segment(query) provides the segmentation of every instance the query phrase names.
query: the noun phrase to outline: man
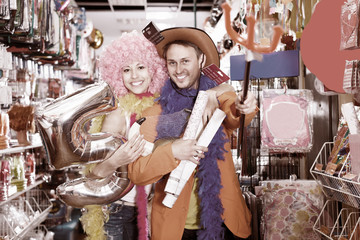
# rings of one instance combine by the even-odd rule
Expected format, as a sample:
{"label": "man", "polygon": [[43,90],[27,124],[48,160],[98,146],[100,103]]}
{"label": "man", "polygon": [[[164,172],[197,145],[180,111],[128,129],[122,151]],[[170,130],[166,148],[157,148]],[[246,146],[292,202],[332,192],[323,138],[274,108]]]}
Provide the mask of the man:
{"label": "man", "polygon": [[[214,239],[236,239],[247,238],[251,233],[250,221],[252,216],[246,206],[235,171],[230,148],[229,138],[234,129],[239,128],[240,114],[246,114],[245,123],[248,125],[257,112],[255,97],[249,92],[248,97],[241,105],[241,97],[236,95],[234,91],[227,91],[227,88],[221,85],[217,87],[215,83],[200,72],[202,68],[213,63],[219,67],[219,57],[215,46],[211,39],[204,31],[193,28],[171,28],[161,32],[165,39],[157,45],[158,53],[165,58],[170,78],[162,89],[158,105],[144,111],[143,116],[149,116],[170,114],[186,108],[192,109],[198,92],[203,90],[216,97],[216,101],[211,101],[210,104],[215,104],[226,113],[226,117],[220,128],[207,148],[197,146],[195,140],[184,140],[180,139],[160,145],[149,156],[140,158],[128,166],[129,178],[136,184],[147,184],[156,182],[155,194],[153,200],[151,220],[151,239],[158,240],[199,239],[203,240]],[[181,160],[194,160],[193,155],[201,158],[196,169],[186,184],[173,207],[169,208],[162,204],[165,194],[164,189],[169,175],[178,165]],[[145,121],[141,127],[146,139],[147,133],[157,131],[157,138],[146,140],[152,141],[170,136],[173,129],[169,129],[165,134],[159,130],[161,123],[154,127],[147,125]]]}

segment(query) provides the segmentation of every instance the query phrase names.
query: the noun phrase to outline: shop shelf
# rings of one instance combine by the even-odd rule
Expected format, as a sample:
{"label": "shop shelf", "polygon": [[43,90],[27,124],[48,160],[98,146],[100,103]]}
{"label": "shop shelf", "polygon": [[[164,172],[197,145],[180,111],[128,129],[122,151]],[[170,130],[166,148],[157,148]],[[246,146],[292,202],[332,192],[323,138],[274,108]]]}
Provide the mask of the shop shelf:
{"label": "shop shelf", "polygon": [[[310,172],[313,177],[322,187],[323,192],[328,198],[342,202],[356,208],[360,209],[360,183],[358,182],[326,173],[324,168],[327,164],[328,158],[334,145],[333,142],[326,142],[322,147],[315,160],[310,170]],[[340,171],[343,175],[350,170],[348,162],[349,160],[349,156],[345,161]],[[316,169],[317,164],[322,164],[323,169]]]}
{"label": "shop shelf", "polygon": [[360,212],[351,212],[348,216],[341,233],[340,234],[339,239],[342,240],[360,240]]}
{"label": "shop shelf", "polygon": [[338,201],[332,200],[327,200],[318,217],[312,229],[325,239],[358,240],[360,239],[359,230],[355,230],[359,228],[359,221],[360,221],[358,209],[350,208],[341,208]]}
{"label": "shop shelf", "polygon": [[12,240],[22,239],[27,233],[38,225],[45,220],[52,207],[51,203],[48,197],[44,191],[37,189],[32,189],[1,206],[0,211],[0,238]]}

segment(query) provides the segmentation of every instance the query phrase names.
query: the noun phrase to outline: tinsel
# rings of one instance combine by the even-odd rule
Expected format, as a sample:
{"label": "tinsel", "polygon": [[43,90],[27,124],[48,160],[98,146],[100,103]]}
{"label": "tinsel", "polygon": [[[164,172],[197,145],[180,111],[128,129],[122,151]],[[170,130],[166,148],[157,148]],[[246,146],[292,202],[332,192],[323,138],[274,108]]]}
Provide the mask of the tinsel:
{"label": "tinsel", "polygon": [[98,205],[87,205],[86,207],[85,205],[85,210],[82,215],[80,219],[81,222],[84,230],[87,235],[85,240],[106,240],[106,235],[104,229],[104,223],[106,220],[106,216],[102,209],[102,206]]}
{"label": "tinsel", "polygon": [[[217,160],[224,160],[224,145],[227,140],[223,132],[223,127],[221,126],[208,147],[208,151],[205,155],[205,158],[201,159],[197,174],[199,180],[198,193],[200,201],[200,210],[201,208],[200,219],[201,228],[198,232],[198,240],[223,239],[224,230],[222,226],[223,221],[221,217],[223,213],[223,207],[219,195],[222,187],[221,183],[220,172],[217,164]],[[200,90],[206,90],[216,86],[216,83],[205,76],[202,75],[199,81],[199,86],[198,90],[194,89],[174,89],[175,85],[171,84],[171,80],[167,81],[162,89],[159,99],[159,101],[162,107],[162,115],[176,112],[186,108],[192,109],[198,92]],[[158,130],[161,126],[157,126],[158,133],[157,139],[162,138],[163,132]],[[176,132],[171,129],[168,129],[167,135],[171,135],[172,131],[176,136]]]}

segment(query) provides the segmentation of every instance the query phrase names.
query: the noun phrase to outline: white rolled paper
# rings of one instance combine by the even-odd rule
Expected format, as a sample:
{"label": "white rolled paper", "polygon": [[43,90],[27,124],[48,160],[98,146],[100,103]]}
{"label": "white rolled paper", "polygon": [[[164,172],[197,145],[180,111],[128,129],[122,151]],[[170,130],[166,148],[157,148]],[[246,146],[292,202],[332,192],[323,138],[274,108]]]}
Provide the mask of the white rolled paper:
{"label": "white rolled paper", "polygon": [[[187,125],[184,134],[183,139],[196,139],[197,135],[199,133],[200,125],[202,128],[202,116],[208,101],[208,96],[205,91],[199,91]],[[183,166],[181,164],[171,172],[167,183],[164,191],[173,194],[175,194],[176,188],[180,179],[183,170]]]}
{"label": "white rolled paper", "polygon": [[346,122],[347,122],[349,128],[350,134],[360,134],[360,123],[355,112],[354,104],[352,102],[348,102],[350,103],[342,104],[341,109],[341,110]]}
{"label": "white rolled paper", "polygon": [[[190,161],[186,160],[181,162],[177,168],[182,168],[181,172],[182,172],[181,176],[177,178],[175,182],[177,183],[175,189],[175,184],[171,183],[171,190],[169,186],[170,192],[166,191],[167,187],[165,189],[166,195],[162,203],[167,207],[172,208],[177,199],[186,183],[190,177],[197,165]],[[209,145],[224,119],[226,115],[224,112],[219,109],[216,109],[209,122],[202,133],[198,140],[197,145],[207,147]],[[168,186],[171,177],[173,172],[171,173],[166,187]]]}

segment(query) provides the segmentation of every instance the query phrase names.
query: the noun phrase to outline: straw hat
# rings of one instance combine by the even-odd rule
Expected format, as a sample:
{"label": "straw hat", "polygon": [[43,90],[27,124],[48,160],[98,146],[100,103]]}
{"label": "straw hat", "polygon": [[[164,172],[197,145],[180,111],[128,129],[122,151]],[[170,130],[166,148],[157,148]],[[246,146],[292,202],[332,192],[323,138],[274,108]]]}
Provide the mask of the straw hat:
{"label": "straw hat", "polygon": [[187,27],[179,27],[177,28],[171,28],[163,30],[160,33],[164,38],[161,42],[156,45],[157,50],[160,56],[163,56],[163,47],[168,43],[172,42],[176,40],[181,40],[190,42],[198,46],[201,50],[206,56],[206,60],[205,67],[209,65],[214,63],[216,66],[220,67],[220,61],[218,52],[216,47],[214,43],[208,34],[204,31],[200,29]]}

